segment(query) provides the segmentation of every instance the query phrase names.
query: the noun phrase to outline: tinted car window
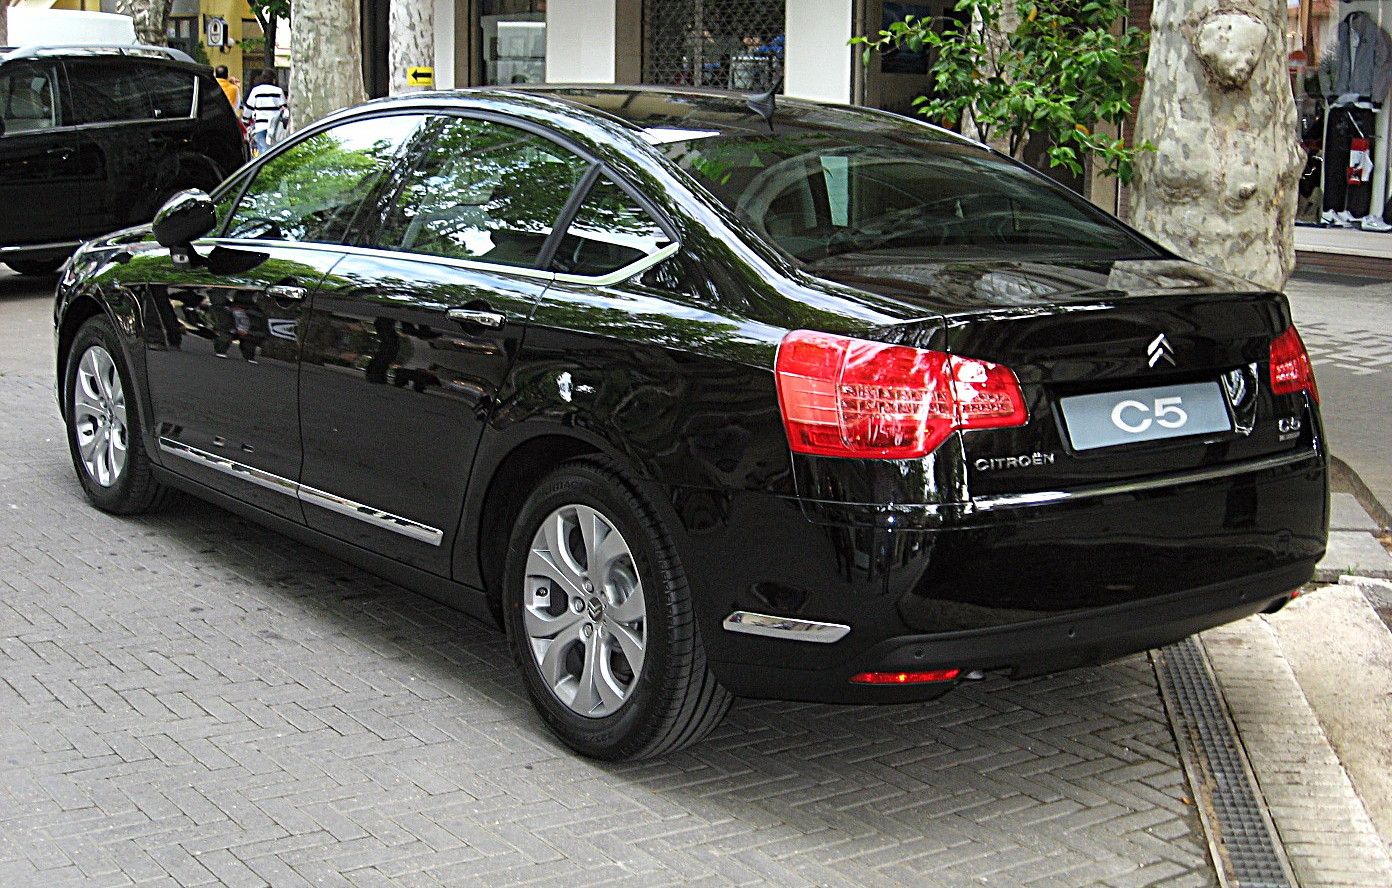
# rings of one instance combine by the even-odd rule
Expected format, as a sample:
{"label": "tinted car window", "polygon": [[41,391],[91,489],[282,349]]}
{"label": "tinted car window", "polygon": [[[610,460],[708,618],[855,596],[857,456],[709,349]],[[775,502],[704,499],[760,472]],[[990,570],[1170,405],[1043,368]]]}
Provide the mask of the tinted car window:
{"label": "tinted car window", "polygon": [[154,66],[143,67],[142,79],[152,107],[153,116],[161,119],[190,117],[193,110],[193,100],[195,81],[195,76],[187,72]]}
{"label": "tinted car window", "polygon": [[1011,162],[970,144],[898,131],[789,127],[775,134],[743,134],[674,142],[664,147],[669,155],[776,247],[801,262],[848,261],[871,253],[878,262],[888,258],[953,257],[969,246],[975,255],[1017,259],[1100,258],[1154,258],[1154,250],[1096,209]]}
{"label": "tinted car window", "polygon": [[582,275],[601,275],[621,269],[659,250],[670,242],[664,231],[641,206],[608,177],[600,177],[587,195],[558,249],[551,268],[559,272]]}
{"label": "tinted car window", "polygon": [[122,58],[76,60],[67,62],[69,81],[75,115],[79,124],[87,124],[151,119],[154,113],[146,92],[147,86],[142,77],[142,68]]}
{"label": "tinted car window", "polygon": [[438,118],[434,144],[408,177],[376,238],[378,245],[415,252],[515,266],[534,266],[556,220],[588,164],[579,157],[541,137],[505,125],[454,117]]}
{"label": "tinted car window", "polygon": [[345,236],[361,201],[372,192],[402,146],[421,128],[425,118],[419,115],[396,115],[347,122],[313,135],[270,157],[258,170],[229,221],[225,236],[237,238],[339,243]]}
{"label": "tinted car window", "polygon": [[12,64],[0,69],[0,118],[3,122],[5,133],[12,134],[50,128],[58,125],[58,103],[52,70],[49,66],[29,64]]}

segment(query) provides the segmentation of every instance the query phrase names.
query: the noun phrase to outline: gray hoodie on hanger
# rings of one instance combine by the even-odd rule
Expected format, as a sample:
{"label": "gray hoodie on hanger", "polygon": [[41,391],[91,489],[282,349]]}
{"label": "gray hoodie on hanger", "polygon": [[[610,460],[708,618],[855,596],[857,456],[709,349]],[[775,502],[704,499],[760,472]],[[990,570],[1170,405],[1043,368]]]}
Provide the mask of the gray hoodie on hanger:
{"label": "gray hoodie on hanger", "polygon": [[[1392,39],[1366,12],[1354,11],[1340,22],[1337,31],[1337,50],[1326,56],[1320,67],[1320,87],[1326,95],[1341,97],[1351,94],[1370,98],[1377,103],[1385,101],[1392,82]],[[1352,35],[1357,37],[1357,49],[1353,49]]]}

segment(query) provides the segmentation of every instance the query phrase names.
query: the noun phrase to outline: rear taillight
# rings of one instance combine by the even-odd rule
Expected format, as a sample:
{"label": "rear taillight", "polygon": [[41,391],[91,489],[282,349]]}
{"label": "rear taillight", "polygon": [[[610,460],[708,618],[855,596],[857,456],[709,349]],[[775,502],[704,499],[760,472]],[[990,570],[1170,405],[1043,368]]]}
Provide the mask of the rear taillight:
{"label": "rear taillight", "polygon": [[1319,404],[1319,396],[1309,355],[1296,328],[1292,325],[1270,343],[1270,377],[1273,394],[1293,394],[1307,390],[1314,403]]}
{"label": "rear taillight", "polygon": [[920,457],[933,451],[956,430],[1023,426],[1029,419],[1018,380],[1009,368],[994,363],[931,351],[797,329],[785,336],[779,349],[775,367],[781,411],[790,446],[796,452],[825,456],[898,459]]}

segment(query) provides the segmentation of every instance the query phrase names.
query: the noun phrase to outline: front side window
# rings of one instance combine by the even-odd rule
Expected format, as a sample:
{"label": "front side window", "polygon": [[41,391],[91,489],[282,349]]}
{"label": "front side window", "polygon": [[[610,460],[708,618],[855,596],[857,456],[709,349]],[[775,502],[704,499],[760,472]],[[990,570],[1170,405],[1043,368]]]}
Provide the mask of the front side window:
{"label": "front side window", "polygon": [[122,58],[74,60],[67,63],[74,110],[78,124],[88,124],[148,120],[154,117],[141,67]]}
{"label": "front side window", "polygon": [[224,235],[231,238],[340,243],[347,234],[360,203],[372,193],[404,144],[421,132],[424,115],[394,115],[347,122],[308,137],[271,157],[260,167],[230,218]]}
{"label": "front side window", "polygon": [[860,130],[789,126],[779,133],[727,135],[665,144],[664,151],[776,248],[803,264],[902,261],[961,258],[965,248],[972,256],[1018,260],[1155,258],[1155,251],[1100,211],[1016,165],[975,146],[944,137],[922,136],[898,127]]}
{"label": "front side window", "polygon": [[552,270],[568,274],[598,276],[613,272],[632,264],[667,246],[670,240],[662,229],[639,204],[608,177],[601,177],[595,181],[560,244],[552,263]]}
{"label": "front side window", "polygon": [[440,117],[431,149],[409,175],[375,239],[379,246],[451,258],[475,260],[500,265],[534,267],[560,213],[588,165],[583,159],[539,136],[506,125],[457,117]]}
{"label": "front side window", "polygon": [[22,63],[9,65],[0,70],[0,120],[3,124],[0,134],[15,134],[52,128],[58,125],[58,104],[52,69],[48,66]]}

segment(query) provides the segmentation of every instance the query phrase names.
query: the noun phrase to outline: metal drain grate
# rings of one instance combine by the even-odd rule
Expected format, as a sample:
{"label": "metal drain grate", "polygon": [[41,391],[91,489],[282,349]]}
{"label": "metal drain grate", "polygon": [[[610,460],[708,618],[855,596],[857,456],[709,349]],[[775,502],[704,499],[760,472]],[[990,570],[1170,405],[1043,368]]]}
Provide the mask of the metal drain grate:
{"label": "metal drain grate", "polygon": [[1221,883],[1229,888],[1290,888],[1296,884],[1267,812],[1202,648],[1193,637],[1154,652],[1154,660],[1164,701],[1167,708]]}

